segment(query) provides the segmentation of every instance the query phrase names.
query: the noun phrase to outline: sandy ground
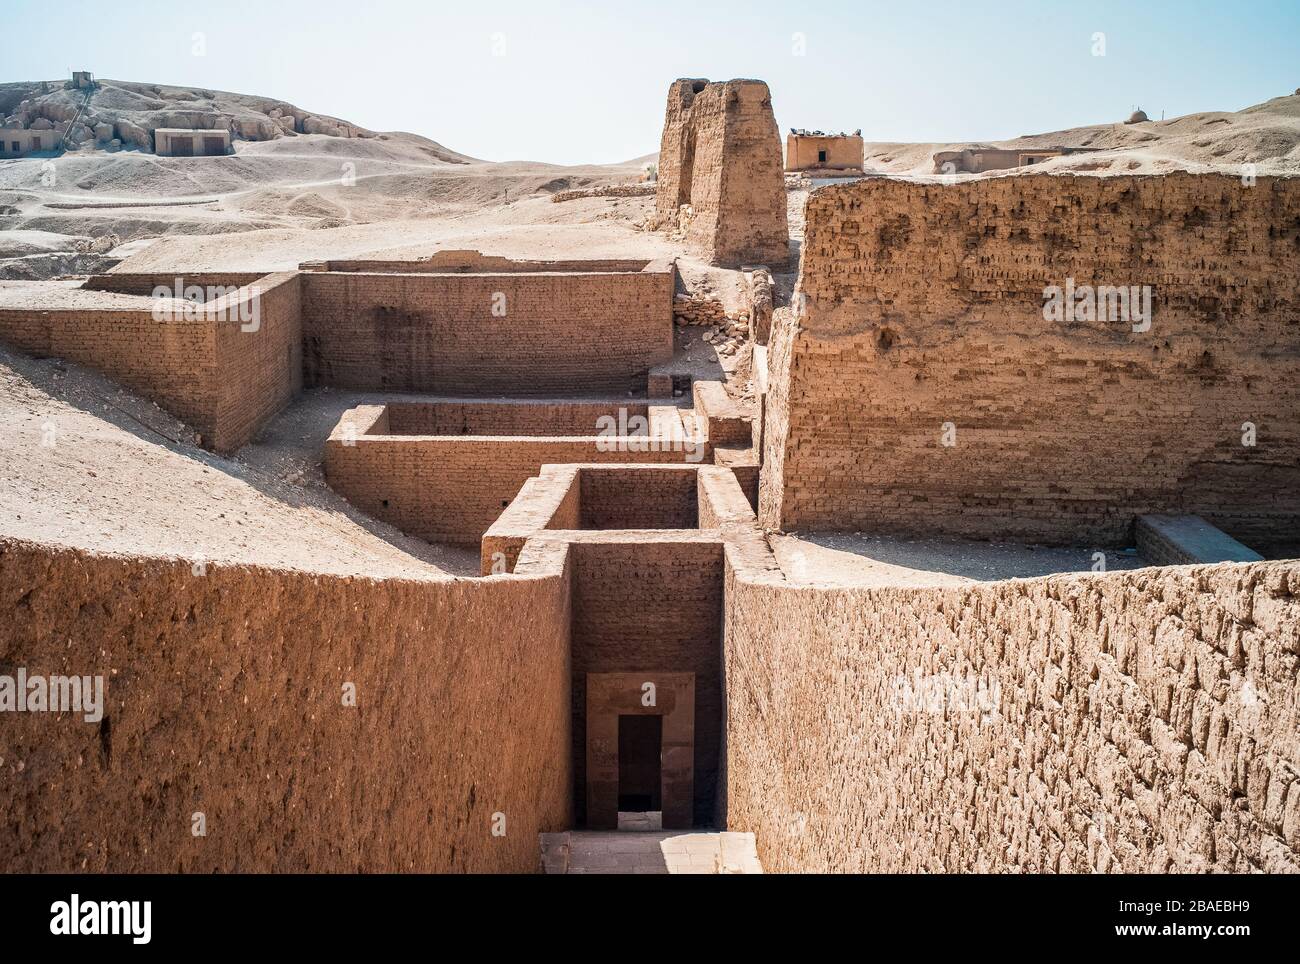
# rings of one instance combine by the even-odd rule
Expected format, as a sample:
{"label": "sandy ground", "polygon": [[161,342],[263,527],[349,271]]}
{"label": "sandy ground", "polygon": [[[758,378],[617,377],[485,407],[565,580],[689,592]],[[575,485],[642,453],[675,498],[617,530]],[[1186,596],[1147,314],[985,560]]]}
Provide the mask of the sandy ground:
{"label": "sandy ground", "polygon": [[[10,536],[109,554],[142,554],[221,563],[257,564],[313,572],[383,578],[432,579],[478,575],[477,552],[425,543],[359,512],[327,487],[320,463],[323,442],[345,409],[394,396],[323,389],[306,392],[235,457],[225,458],[197,448],[192,431],[157,407],[89,370],[58,360],[34,360],[0,350],[0,530]],[[788,579],[798,584],[932,586],[1090,570],[1093,550],[941,540],[897,540],[850,534],[772,536],[771,545]],[[1135,554],[1108,551],[1105,565],[1110,571],[1144,565]]]}
{"label": "sandy ground", "polygon": [[[40,278],[105,269],[127,258],[131,269],[278,270],[312,258],[391,253],[400,257],[450,247],[474,247],[516,257],[658,256],[675,251],[666,239],[636,230],[650,208],[646,198],[580,199],[553,204],[550,196],[570,189],[637,182],[644,164],[569,167],[531,162],[491,163],[462,158],[414,135],[396,133],[361,139],[316,134],[266,141],[237,141],[234,156],[171,159],[135,150],[70,152],[59,157],[0,161],[0,277]],[[98,240],[98,259],[76,257]],[[169,239],[150,253],[152,241]]]}
{"label": "sandy ground", "polygon": [[478,574],[478,552],[425,544],[359,512],[326,486],[319,466],[322,443],[342,412],[366,396],[325,391],[305,394],[235,458],[224,458],[198,448],[187,426],[94,372],[57,360],[33,360],[0,350],[0,529],[5,535],[108,554],[143,554],[220,563],[243,563],[343,575],[429,579]]}
{"label": "sandy ground", "polygon": [[103,310],[150,310],[158,305],[152,296],[83,289],[84,279],[64,279],[34,282],[20,281],[0,281],[0,307],[31,310],[65,310],[81,308]]}
{"label": "sandy ground", "polygon": [[[877,537],[856,533],[773,535],[768,539],[785,576],[796,584],[830,586],[952,586],[986,581],[1033,578],[1060,573],[1086,573],[1094,571],[1095,549],[980,542],[955,539],[906,539]],[[1133,551],[1110,550],[1104,552],[1105,571],[1133,569],[1148,565]]]}

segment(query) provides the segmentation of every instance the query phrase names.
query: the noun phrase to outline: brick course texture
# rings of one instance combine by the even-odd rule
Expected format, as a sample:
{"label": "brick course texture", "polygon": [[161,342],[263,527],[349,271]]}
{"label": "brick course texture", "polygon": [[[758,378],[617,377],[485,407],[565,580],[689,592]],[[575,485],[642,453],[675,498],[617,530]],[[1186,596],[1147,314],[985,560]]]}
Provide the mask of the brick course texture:
{"label": "brick course texture", "polygon": [[[650,437],[598,439],[596,418],[626,408],[632,414],[647,412],[647,403],[482,403],[440,402],[358,407],[346,413],[325,444],[324,466],[329,485],[361,510],[424,540],[473,547],[529,479],[545,464],[601,462],[622,463],[681,463],[693,460],[680,439]],[[547,427],[538,423],[550,413],[557,417],[551,428],[581,430],[582,435],[514,435]],[[654,513],[643,506],[644,490],[630,508],[644,516]],[[698,460],[711,457],[707,441],[697,442]],[[627,443],[602,450],[597,443]],[[474,435],[460,434],[460,428],[473,426]],[[407,434],[430,429],[440,434]]]}
{"label": "brick course texture", "polygon": [[270,277],[250,287],[259,299],[259,329],[255,332],[243,331],[238,323],[224,322],[217,323],[215,340],[217,405],[215,426],[212,430],[212,447],[221,452],[235,451],[254,437],[257,430],[301,392],[303,383],[300,275],[289,273]]}
{"label": "brick course texture", "polygon": [[[781,144],[766,83],[756,80],[735,80],[713,83],[699,79],[679,79],[670,86],[660,149],[654,223],[659,229],[683,230],[688,245],[707,260],[720,265],[785,264],[789,257],[789,239]],[[680,217],[682,205],[690,205],[691,211],[684,224]]]}
{"label": "brick course texture", "polygon": [[[104,675],[106,712],[101,724],[86,723],[80,714],[4,713],[0,789],[0,867],[11,872],[534,872],[538,867],[538,833],[570,829],[569,584],[563,575],[426,582],[343,578],[278,570],[210,565],[198,576],[185,561],[107,558],[4,540],[0,552],[0,662],[38,674]],[[343,683],[356,684],[357,706],[342,706]],[[207,835],[191,836],[193,813],[205,813]],[[506,814],[506,835],[490,833],[496,812]]]}
{"label": "brick course texture", "polygon": [[[1252,187],[1224,174],[1107,177],[1024,175],[941,185],[878,178],[818,190],[809,197],[799,288],[805,302],[796,324],[777,323],[772,336],[761,519],[766,527],[930,534],[1117,545],[1129,543],[1134,516],[1150,512],[1196,513],[1263,553],[1300,519],[1300,179],[1259,178]],[[1079,285],[1151,285],[1154,309],[1150,331],[1136,333],[1127,321],[1046,321],[1043,289],[1072,279]],[[1246,421],[1256,425],[1257,445],[1241,444]],[[941,444],[946,421],[955,427],[955,446]]]}
{"label": "brick course texture", "polygon": [[[159,320],[154,310],[169,303],[148,299],[135,309],[64,308],[52,310],[0,309],[0,338],[29,355],[61,357],[95,369],[152,400],[196,429],[204,446],[226,454],[246,444],[266,420],[282,408],[302,387],[299,275],[293,272],[268,275],[224,298],[203,305],[190,317]],[[133,276],[115,276],[114,284],[138,294],[156,284],[173,284],[161,276],[147,275],[142,282]],[[244,332],[238,304],[257,298],[258,329]],[[202,280],[183,279],[188,283],[215,284],[211,276],[196,276]]]}
{"label": "brick course texture", "polygon": [[[530,871],[537,868],[536,836],[580,823],[584,673],[659,670],[696,673],[696,821],[755,833],[764,864],[773,871],[1300,871],[1300,563],[1263,562],[1050,577],[945,588],[829,588],[786,585],[731,472],[711,465],[697,468],[699,532],[571,532],[581,516],[577,467],[549,466],[528,485],[555,482],[512,574],[482,580],[382,581],[220,565],[195,574],[187,561],[104,557],[10,540],[0,546],[0,659],[35,673],[101,673],[108,679],[106,721],[95,727],[77,717],[14,713],[5,723],[0,809],[0,866],[27,871],[427,870]],[[628,486],[667,468],[617,467]],[[358,707],[341,707],[340,685],[357,683]],[[508,815],[506,838],[486,832],[495,811]],[[189,835],[194,811],[208,815],[208,837]]]}
{"label": "brick course texture", "polygon": [[722,677],[720,653],[723,581],[721,543],[670,541],[657,542],[628,539],[608,544],[575,542],[570,545],[573,587],[572,676],[574,795],[576,826],[585,825],[586,709],[586,673],[654,671],[693,672],[695,676],[694,818],[696,826],[711,826],[715,820],[722,723]]}
{"label": "brick course texture", "polygon": [[299,266],[304,270],[338,272],[385,273],[454,273],[621,272],[639,272],[655,265],[651,259],[562,259],[540,260],[515,259],[486,254],[473,249],[443,249],[423,258],[397,260],[349,259],[306,262]]}
{"label": "brick course texture", "polygon": [[1252,563],[1011,581],[950,589],[823,589],[782,587],[728,574],[726,612],[727,774],[728,828],[754,832],[767,871],[927,872],[1300,872],[1300,564]]}
{"label": "brick course texture", "polygon": [[[303,272],[303,319],[307,385],[459,395],[556,396],[646,393],[649,368],[673,357],[672,307],[674,271],[669,262],[658,262],[643,271],[625,272],[458,274],[379,274]],[[503,304],[505,316],[493,315],[493,306]]]}

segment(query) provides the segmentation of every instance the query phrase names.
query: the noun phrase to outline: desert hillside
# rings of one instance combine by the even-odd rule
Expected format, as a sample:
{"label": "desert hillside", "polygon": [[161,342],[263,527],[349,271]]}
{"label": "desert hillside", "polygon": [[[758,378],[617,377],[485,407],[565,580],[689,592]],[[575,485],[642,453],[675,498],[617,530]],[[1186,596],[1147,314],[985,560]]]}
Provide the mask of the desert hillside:
{"label": "desert hillside", "polygon": [[[376,133],[339,118],[310,112],[278,99],[203,89],[100,79],[92,89],[74,89],[61,80],[0,84],[0,112],[5,126],[66,132],[65,147],[74,150],[134,148],[148,152],[153,150],[152,132],[160,128],[182,128],[229,131],[240,140],[263,141],[317,134],[349,139],[376,138]],[[406,134],[431,159],[460,163],[470,159],[425,139]]]}
{"label": "desert hillside", "polygon": [[1056,158],[1034,166],[1035,171],[1105,173],[1159,173],[1171,170],[1208,171],[1254,164],[1259,174],[1300,174],[1300,91],[1233,112],[1203,112],[1162,120],[1098,125],[1068,129],[998,141],[936,143],[870,143],[865,144],[865,170],[893,174],[931,175],[934,153],[980,147],[1020,149],[1043,149],[1057,146],[1090,148],[1093,152]]}
{"label": "desert hillside", "polygon": [[[540,253],[570,242],[571,230],[552,237],[546,225],[556,222],[622,221],[640,219],[640,199],[618,199],[614,204],[583,200],[557,205],[546,203],[553,194],[567,190],[636,180],[645,165],[636,161],[607,166],[564,167],[536,162],[489,163],[468,157],[414,133],[380,132],[270,98],[197,89],[102,80],[82,107],[85,92],[65,88],[61,81],[0,84],[0,114],[10,126],[68,131],[72,149],[57,157],[30,157],[0,163],[0,278],[37,280],[107,270],[163,237],[191,242],[169,247],[170,255],[215,268],[258,261],[257,267],[293,266],[323,250],[342,256],[377,250],[489,240],[506,224],[538,223],[525,253]],[[234,154],[220,157],[160,157],[151,153],[152,132],[164,126],[231,130]],[[576,240],[580,249],[620,251],[630,226],[608,242]],[[540,202],[525,211],[506,210],[531,197]]]}
{"label": "desert hillside", "polygon": [[[275,270],[322,257],[414,257],[452,246],[523,258],[661,256],[676,252],[666,237],[642,230],[653,205],[649,197],[585,197],[550,203],[559,192],[637,182],[655,153],[611,165],[562,166],[532,161],[489,162],[471,158],[418,134],[377,131],[270,98],[199,89],[103,80],[89,98],[57,81],[0,84],[0,115],[10,125],[71,129],[76,148],[56,157],[0,161],[0,279],[38,280],[103,271],[118,265],[130,270]],[[1080,147],[1090,151],[1034,164],[1033,171],[1102,175],[1239,169],[1249,162],[1259,174],[1300,174],[1300,95],[1287,95],[1235,112],[1206,112],[1165,120],[1098,125],[988,142],[984,146],[1019,148]],[[159,157],[147,151],[151,131],[167,126],[229,129],[235,153],[221,157]],[[867,143],[865,170],[901,176],[932,176],[935,152],[978,146],[960,143]],[[799,238],[807,186],[791,185],[791,232]]]}

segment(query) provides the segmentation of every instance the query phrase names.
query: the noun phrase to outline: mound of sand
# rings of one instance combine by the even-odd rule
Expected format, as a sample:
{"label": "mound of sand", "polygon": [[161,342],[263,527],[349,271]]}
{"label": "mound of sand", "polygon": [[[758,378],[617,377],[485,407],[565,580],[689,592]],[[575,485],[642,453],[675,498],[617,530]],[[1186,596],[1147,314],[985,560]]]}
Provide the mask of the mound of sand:
{"label": "mound of sand", "polygon": [[191,429],[146,400],[92,371],[58,359],[34,360],[0,349],[0,513],[8,536],[107,554],[130,553],[204,560],[216,564],[253,564],[340,575],[438,580],[454,575],[478,575],[478,553],[423,543],[360,513],[326,485],[320,465],[320,447],[342,411],[365,397],[356,393],[314,392],[281,415],[259,440],[233,457],[222,457],[198,448]]}

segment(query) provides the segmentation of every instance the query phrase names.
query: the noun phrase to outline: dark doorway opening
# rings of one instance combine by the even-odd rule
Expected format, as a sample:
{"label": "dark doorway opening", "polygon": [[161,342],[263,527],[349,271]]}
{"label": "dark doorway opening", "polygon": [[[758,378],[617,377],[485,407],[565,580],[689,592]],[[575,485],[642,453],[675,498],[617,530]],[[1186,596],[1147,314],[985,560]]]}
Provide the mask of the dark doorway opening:
{"label": "dark doorway opening", "polygon": [[618,810],[622,812],[649,812],[662,810],[661,785],[662,715],[620,715],[618,719],[618,765],[619,769]]}
{"label": "dark doorway opening", "polygon": [[819,163],[825,163],[827,160],[827,151],[823,150],[819,150],[818,155],[818,159]]}

